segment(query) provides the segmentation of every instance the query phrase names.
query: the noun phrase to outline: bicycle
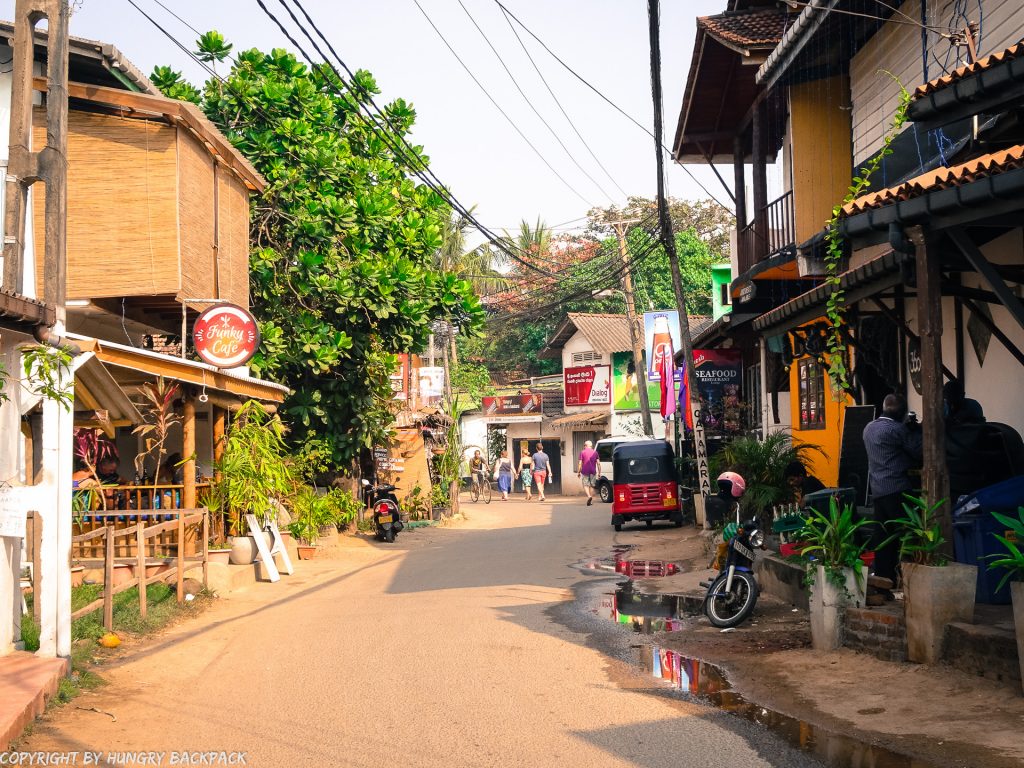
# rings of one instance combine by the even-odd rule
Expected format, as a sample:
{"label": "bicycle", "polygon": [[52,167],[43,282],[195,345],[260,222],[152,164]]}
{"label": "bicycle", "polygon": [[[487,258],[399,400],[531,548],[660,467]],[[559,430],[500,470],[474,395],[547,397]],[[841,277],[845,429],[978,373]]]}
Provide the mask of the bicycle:
{"label": "bicycle", "polygon": [[474,472],[470,490],[471,498],[473,502],[478,502],[482,496],[486,504],[491,503],[491,487],[490,483],[483,472]]}

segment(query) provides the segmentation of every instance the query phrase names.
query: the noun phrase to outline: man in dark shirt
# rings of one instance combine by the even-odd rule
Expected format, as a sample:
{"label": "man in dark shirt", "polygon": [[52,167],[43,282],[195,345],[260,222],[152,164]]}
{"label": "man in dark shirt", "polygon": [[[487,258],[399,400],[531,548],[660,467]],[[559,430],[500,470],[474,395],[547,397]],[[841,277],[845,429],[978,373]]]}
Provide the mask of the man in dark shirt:
{"label": "man in dark shirt", "polygon": [[808,474],[805,466],[800,460],[794,460],[788,464],[784,472],[784,480],[792,491],[793,500],[801,505],[805,496],[824,489],[825,485],[816,477]]}
{"label": "man in dark shirt", "polygon": [[883,401],[882,415],[866,426],[863,435],[869,466],[869,481],[873,499],[876,525],[875,538],[875,575],[895,581],[899,555],[899,543],[894,540],[883,546],[877,546],[887,535],[883,526],[892,520],[903,516],[903,495],[913,490],[914,486],[908,471],[922,463],[922,433],[916,421],[906,425],[907,407],[905,399],[901,395],[889,394]]}

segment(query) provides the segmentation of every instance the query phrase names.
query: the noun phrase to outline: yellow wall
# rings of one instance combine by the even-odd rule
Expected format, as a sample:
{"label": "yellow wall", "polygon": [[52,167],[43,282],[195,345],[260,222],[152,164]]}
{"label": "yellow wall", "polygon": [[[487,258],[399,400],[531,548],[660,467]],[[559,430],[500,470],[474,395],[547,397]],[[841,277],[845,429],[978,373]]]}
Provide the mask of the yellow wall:
{"label": "yellow wall", "polygon": [[[804,442],[822,447],[822,453],[815,451],[808,452],[809,471],[828,487],[835,487],[838,482],[839,461],[843,423],[846,407],[854,402],[845,394],[838,395],[831,386],[826,367],[825,372],[825,382],[826,394],[824,399],[825,411],[824,428],[803,430],[799,429],[800,419],[800,396],[799,365],[801,360],[809,359],[807,355],[793,360],[790,370],[790,400],[792,419],[792,434],[794,442]],[[808,325],[820,324],[824,318],[819,318]],[[822,356],[827,362],[827,355]]]}
{"label": "yellow wall", "polygon": [[847,77],[839,76],[790,86],[792,169],[792,186],[794,195],[796,243],[804,242],[822,229],[831,217],[832,207],[842,200],[851,181],[852,159],[849,82]]}

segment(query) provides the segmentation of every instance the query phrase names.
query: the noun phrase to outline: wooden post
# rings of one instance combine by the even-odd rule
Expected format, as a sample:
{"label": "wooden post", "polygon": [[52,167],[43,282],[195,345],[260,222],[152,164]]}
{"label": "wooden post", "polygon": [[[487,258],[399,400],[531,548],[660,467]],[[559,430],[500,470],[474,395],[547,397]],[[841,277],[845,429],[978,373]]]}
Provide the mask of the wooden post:
{"label": "wooden post", "polygon": [[[214,472],[214,482],[220,482],[222,478],[220,466],[224,453],[227,410],[219,406],[213,406],[212,413],[213,422],[212,430]],[[219,541],[226,540],[227,534],[225,519],[225,514],[223,510],[218,516],[218,524],[211,526]]]}
{"label": "wooden post", "polygon": [[759,262],[768,255],[767,206],[767,123],[765,105],[761,102],[754,108],[752,135],[753,146],[752,191],[753,223],[754,234],[753,243],[755,253],[747,255],[750,260],[747,269]]}
{"label": "wooden post", "polygon": [[638,391],[641,408],[642,427],[645,436],[652,437],[653,431],[647,384],[646,366],[644,360],[642,344],[638,331],[638,321],[632,282],[632,269],[628,262],[626,234],[624,224],[632,222],[614,222],[612,225],[615,229],[618,240],[623,283],[624,302],[638,386]]}
{"label": "wooden post", "polygon": [[186,396],[183,401],[183,452],[185,460],[183,467],[183,495],[181,507],[185,509],[196,509],[196,463],[195,459],[196,439],[195,401],[190,397]]}
{"label": "wooden post", "polygon": [[906,234],[914,244],[917,280],[916,306],[921,354],[923,456],[922,493],[930,505],[947,501],[939,513],[939,519],[948,548],[952,546],[953,538],[948,476],[945,451],[945,425],[943,415],[942,311],[940,258],[932,234],[921,226],[909,227]]}
{"label": "wooden post", "polygon": [[105,528],[104,567],[103,617],[103,625],[109,631],[113,629],[113,593],[114,545],[113,526],[108,523]]}
{"label": "wooden post", "polygon": [[144,530],[145,526],[140,516],[138,520],[136,530],[136,539],[137,551],[136,564],[139,595],[139,605],[140,615],[142,619],[146,618],[148,609],[147,596],[145,542]]}
{"label": "wooden post", "polygon": [[176,582],[177,588],[176,592],[177,602],[180,604],[184,602],[184,578],[183,574],[184,568],[184,544],[185,534],[184,515],[183,510],[177,510],[177,536],[176,559],[177,570],[176,577]]}
{"label": "wooden post", "polygon": [[209,518],[210,514],[208,509],[203,509],[202,528],[202,568],[204,589],[208,587],[208,563],[209,545],[210,523]]}
{"label": "wooden post", "polygon": [[746,184],[745,177],[745,156],[743,138],[743,134],[739,133],[734,140],[734,192],[736,216],[736,229],[738,260],[739,269],[741,272],[750,264],[749,255],[744,253],[744,240],[740,234],[747,223],[746,199],[745,188]]}

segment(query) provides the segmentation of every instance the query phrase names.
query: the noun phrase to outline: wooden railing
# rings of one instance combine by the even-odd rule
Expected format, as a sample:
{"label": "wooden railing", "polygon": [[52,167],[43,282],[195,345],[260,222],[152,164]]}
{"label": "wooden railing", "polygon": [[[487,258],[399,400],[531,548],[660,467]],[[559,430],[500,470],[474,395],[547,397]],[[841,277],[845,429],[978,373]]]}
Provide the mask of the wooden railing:
{"label": "wooden railing", "polygon": [[[73,536],[73,547],[96,549],[99,542],[102,546],[102,559],[72,558],[75,565],[95,566],[103,565],[103,596],[73,613],[72,620],[103,607],[103,627],[113,630],[113,596],[134,587],[139,589],[139,612],[144,619],[147,614],[147,585],[175,578],[177,603],[185,602],[184,575],[186,563],[202,562],[202,581],[205,588],[208,582],[208,552],[209,518],[207,509],[194,510],[179,510],[173,513],[174,519],[149,525],[149,518],[157,516],[144,514],[136,515],[137,523],[123,527],[116,527],[114,519],[118,513],[100,513],[96,516],[106,521],[101,527]],[[170,570],[146,576],[146,565],[166,565],[167,559],[147,558],[147,551],[160,546],[159,539],[174,533],[174,544],[162,544],[163,548],[174,553],[174,563]],[[135,573],[131,580],[116,586],[113,582],[114,565],[118,563],[134,565]],[[193,556],[185,556],[186,531],[191,528],[199,528],[201,545]],[[135,551],[131,556],[118,556],[117,538],[129,540],[121,548]]]}
{"label": "wooden railing", "polygon": [[737,244],[740,272],[744,273],[765,259],[795,244],[795,223],[793,194],[790,190],[765,206],[755,217],[754,221],[737,231]]}
{"label": "wooden railing", "polygon": [[[181,508],[183,502],[184,484],[159,484],[155,485],[105,485],[98,488],[84,489],[76,492],[83,500],[89,511],[102,511],[106,512],[163,509],[172,510]],[[210,482],[196,483],[197,495],[201,497],[204,491],[210,488]],[[106,502],[104,509],[103,497]]]}

